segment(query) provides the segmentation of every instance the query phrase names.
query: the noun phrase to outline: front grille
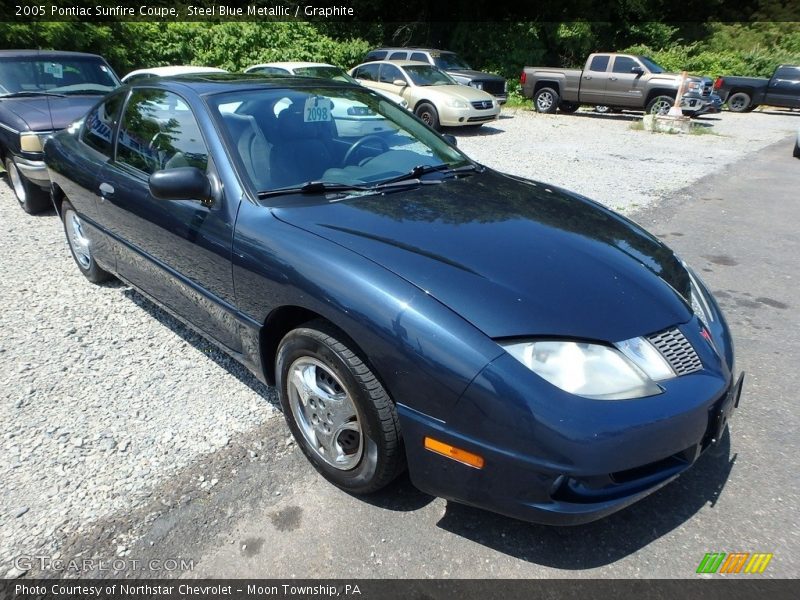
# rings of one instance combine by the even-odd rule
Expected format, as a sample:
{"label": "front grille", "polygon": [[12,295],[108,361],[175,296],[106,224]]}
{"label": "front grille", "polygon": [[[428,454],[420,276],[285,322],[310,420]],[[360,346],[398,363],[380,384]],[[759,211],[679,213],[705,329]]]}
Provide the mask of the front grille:
{"label": "front grille", "polygon": [[469,122],[481,122],[490,121],[495,119],[495,115],[488,115],[486,116],[470,117],[466,120]]}
{"label": "front grille", "polygon": [[673,328],[647,337],[653,345],[662,355],[678,376],[685,375],[698,371],[702,369],[702,364],[696,352],[690,343],[678,328]]}
{"label": "front grille", "polygon": [[480,110],[487,110],[493,108],[493,103],[490,99],[486,101],[475,101],[471,103],[474,108]]}
{"label": "front grille", "polygon": [[488,93],[495,95],[505,95],[505,82],[498,80],[488,80],[482,82],[482,89]]}

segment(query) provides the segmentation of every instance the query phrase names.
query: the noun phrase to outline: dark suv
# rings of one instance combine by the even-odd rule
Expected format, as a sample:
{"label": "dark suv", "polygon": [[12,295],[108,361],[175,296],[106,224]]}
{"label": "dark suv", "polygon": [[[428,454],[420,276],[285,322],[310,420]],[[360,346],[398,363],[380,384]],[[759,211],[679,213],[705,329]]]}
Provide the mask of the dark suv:
{"label": "dark suv", "polygon": [[85,115],[99,98],[120,85],[119,79],[103,58],[97,55],[71,52],[28,50],[2,50],[0,54],[0,160],[8,173],[8,181],[22,208],[31,214],[50,207],[49,190],[50,184],[42,153],[44,142],[55,133]]}
{"label": "dark suv", "polygon": [[366,55],[364,62],[383,60],[408,60],[425,62],[438,67],[455,79],[458,83],[480,89],[494,96],[501,105],[507,101],[507,83],[505,79],[497,75],[474,70],[454,52],[422,48],[390,48],[386,47],[373,50]]}

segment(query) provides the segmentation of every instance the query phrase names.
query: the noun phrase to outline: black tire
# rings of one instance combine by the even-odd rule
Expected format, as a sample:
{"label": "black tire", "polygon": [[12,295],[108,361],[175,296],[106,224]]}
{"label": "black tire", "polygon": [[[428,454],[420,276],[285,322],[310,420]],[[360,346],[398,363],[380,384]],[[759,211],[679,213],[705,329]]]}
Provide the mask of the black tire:
{"label": "black tire", "polygon": [[566,114],[572,114],[576,112],[580,108],[580,104],[571,102],[561,101],[558,107],[560,111]]}
{"label": "black tire", "polygon": [[793,152],[793,156],[796,158],[800,158],[800,141],[796,141],[795,146]]}
{"label": "black tire", "polygon": [[675,98],[667,95],[659,95],[652,98],[647,104],[644,111],[648,114],[657,115],[663,115],[668,113],[670,107],[674,105]]}
{"label": "black tire", "polygon": [[[70,252],[81,273],[90,281],[98,284],[111,279],[113,275],[101,268],[97,263],[92,253],[92,247],[82,231],[83,223],[74,208],[68,200],[64,200],[61,207],[62,220]],[[79,237],[83,237],[85,244],[79,244]],[[83,248],[83,253],[79,248]]]}
{"label": "black tire", "polygon": [[8,183],[12,190],[22,209],[29,214],[37,214],[47,210],[52,207],[49,196],[46,192],[39,187],[28,180],[22,175],[11,157],[5,159],[5,165]]}
{"label": "black tire", "polygon": [[752,100],[750,95],[744,92],[737,92],[730,95],[727,100],[728,109],[732,112],[739,113],[747,112],[752,104]]}
{"label": "black tire", "polygon": [[545,87],[537,91],[533,98],[533,102],[536,112],[547,114],[554,114],[557,110],[560,103],[560,97],[557,91],[549,87]]}
{"label": "black tire", "polygon": [[422,102],[415,108],[415,115],[418,117],[435,130],[440,131],[440,125],[438,112],[432,104],[426,102]]}
{"label": "black tire", "polygon": [[759,107],[759,105],[757,104],[751,104],[744,112],[748,113],[753,111]]}
{"label": "black tire", "polygon": [[[348,492],[356,494],[372,493],[384,487],[396,478],[405,468],[405,453],[395,406],[381,383],[355,350],[354,344],[341,332],[324,320],[314,320],[288,333],[279,344],[276,360],[276,385],[286,421],[300,448],[315,468],[330,482]],[[313,367],[318,389],[328,384],[340,388],[355,408],[355,419],[360,427],[360,452],[357,463],[346,468],[333,466],[322,455],[332,456],[315,448],[303,432],[324,425],[325,414],[320,418],[315,411],[327,411],[322,395],[316,397],[316,406],[313,401],[314,395],[300,408],[298,389],[291,379],[290,370],[310,361],[321,365]],[[354,455],[352,435],[339,444],[341,436],[350,434],[350,430],[340,429],[336,444],[340,450],[348,443]],[[293,404],[298,411],[303,411],[304,415],[295,415]],[[298,419],[306,423],[303,430]],[[306,418],[309,411],[313,412],[312,418]]]}

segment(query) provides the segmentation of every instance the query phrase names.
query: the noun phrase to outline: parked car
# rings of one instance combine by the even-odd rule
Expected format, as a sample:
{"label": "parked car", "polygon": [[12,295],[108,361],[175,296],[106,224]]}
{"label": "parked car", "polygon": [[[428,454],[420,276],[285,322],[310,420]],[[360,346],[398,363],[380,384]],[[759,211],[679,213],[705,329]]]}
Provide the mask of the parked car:
{"label": "parked car", "polygon": [[470,86],[487,92],[494,96],[500,105],[505,104],[507,100],[507,81],[501,76],[472,69],[459,55],[453,52],[434,49],[414,47],[412,48],[396,47],[394,48],[380,48],[370,51],[365,57],[363,62],[384,60],[397,61],[420,61],[433,65],[449,74],[457,83]]}
{"label": "parked car", "polygon": [[457,83],[444,71],[426,63],[411,61],[375,61],[356,66],[349,73],[362,84],[372,89],[390,92],[402,96],[408,103],[409,109],[432,128],[438,129],[442,126],[452,127],[459,126],[480,126],[485,123],[496,119],[500,112],[500,105],[489,93]]}
{"label": "parked car", "polygon": [[[305,456],[326,479],[352,493],[369,493],[386,485],[407,466],[413,483],[423,491],[523,519],[552,523],[584,523],[623,508],[679,476],[722,435],[740,394],[729,330],[716,302],[696,274],[665,245],[632,222],[586,198],[555,187],[499,173],[474,162],[408,112],[362,86],[307,78],[236,79],[161,79],[111,93],[93,109],[81,128],[59,133],[44,146],[56,204],[76,266],[92,282],[116,275],[221,346],[264,381],[276,386],[287,422]],[[342,100],[357,101],[394,124],[396,135],[338,139],[330,105]],[[272,106],[288,100],[290,107],[274,119]]]}
{"label": "parked car", "polygon": [[[601,105],[616,109],[637,109],[653,114],[666,114],[673,105],[682,79],[681,74],[670,74],[652,60],[644,56],[612,53],[596,53],[589,56],[583,69],[561,69],[542,67],[525,67],[520,77],[523,95],[532,99],[536,112],[555,113],[557,109],[567,113],[573,113],[582,105]],[[718,111],[721,102],[713,97],[711,78],[688,77],[680,105],[684,114],[691,116]]]}
{"label": "parked car", "polygon": [[159,67],[145,68],[132,71],[122,78],[122,82],[126,84],[138,82],[157,77],[165,77],[192,74],[215,73],[224,73],[229,72],[221,68],[201,66],[163,66]]}
{"label": "parked car", "polygon": [[[352,137],[372,133],[376,134],[386,131],[393,131],[392,126],[380,115],[371,114],[363,110],[358,104],[343,100],[336,103],[332,109],[339,135]],[[308,77],[315,77],[358,84],[356,80],[339,67],[324,63],[302,62],[275,62],[256,65],[247,68],[244,72],[250,74],[275,75],[292,75]],[[404,108],[408,107],[407,101],[400,96],[385,90],[374,90]],[[280,110],[282,106],[276,106],[276,110]]]}
{"label": "parked car", "polygon": [[800,108],[800,65],[779,65],[769,79],[747,77],[725,76],[717,78],[714,84],[714,88],[732,112],[750,112],[762,104],[779,107],[792,108]]}
{"label": "parked car", "polygon": [[28,213],[37,213],[50,207],[48,177],[42,154],[43,143],[49,137],[84,115],[97,100],[97,95],[103,95],[119,86],[120,82],[113,70],[101,56],[81,53],[31,50],[0,50],[0,161],[6,170],[9,183],[21,207]]}

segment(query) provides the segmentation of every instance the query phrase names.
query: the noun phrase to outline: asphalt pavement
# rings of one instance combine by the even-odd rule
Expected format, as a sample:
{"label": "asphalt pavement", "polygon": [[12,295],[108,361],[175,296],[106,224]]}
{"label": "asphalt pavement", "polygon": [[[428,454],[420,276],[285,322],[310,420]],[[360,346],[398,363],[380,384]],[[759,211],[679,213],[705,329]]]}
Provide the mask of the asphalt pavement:
{"label": "asphalt pavement", "polygon": [[[662,238],[701,274],[722,305],[735,339],[738,367],[748,373],[741,403],[724,438],[679,479],[634,506],[598,522],[568,529],[528,524],[421,494],[404,477],[374,497],[353,497],[333,487],[316,474],[292,442],[282,421],[275,418],[208,459],[203,471],[219,480],[210,496],[166,506],[163,511],[122,515],[98,523],[91,534],[70,540],[60,550],[65,557],[86,550],[100,556],[116,531],[127,528],[141,537],[125,553],[129,557],[192,559],[194,568],[172,572],[173,576],[208,577],[569,578],[694,578],[696,568],[706,552],[767,552],[775,555],[762,577],[796,577],[799,570],[798,461],[797,359],[800,354],[800,239],[800,160],[791,157],[792,141],[785,139],[677,193],[657,207],[633,216],[637,221]],[[183,481],[178,475],[167,484],[178,498]],[[253,460],[253,444],[258,444],[260,456]]]}

